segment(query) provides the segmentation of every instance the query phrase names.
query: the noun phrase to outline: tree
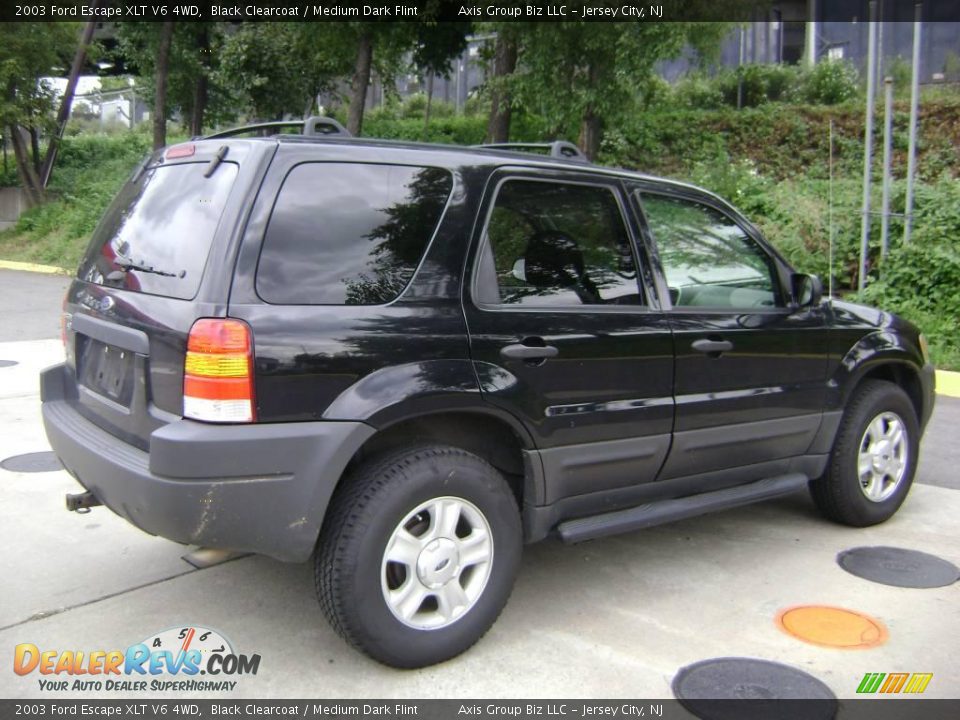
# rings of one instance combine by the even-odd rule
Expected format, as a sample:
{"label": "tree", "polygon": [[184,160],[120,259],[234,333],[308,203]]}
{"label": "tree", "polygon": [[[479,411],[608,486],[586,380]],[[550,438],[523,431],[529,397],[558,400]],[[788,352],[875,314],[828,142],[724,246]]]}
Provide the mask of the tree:
{"label": "tree", "polygon": [[414,66],[419,69],[426,78],[427,92],[427,100],[424,115],[424,125],[425,133],[429,123],[432,102],[433,84],[433,77],[438,76],[449,78],[452,67],[452,61],[463,53],[467,46],[467,37],[472,29],[472,22],[439,22],[429,21],[417,24],[417,33],[412,57]]}
{"label": "tree", "polygon": [[714,24],[688,23],[544,23],[532,26],[521,57],[517,91],[522,103],[553,119],[559,129],[577,121],[580,127],[578,144],[589,159],[595,158],[599,149],[604,123],[632,105],[637,86],[649,79],[658,61],[679,54],[691,38],[696,37],[701,43],[705,32],[720,38]]}
{"label": "tree", "polygon": [[351,67],[349,45],[337,23],[293,23],[271,22],[267,23],[244,23],[232,34],[224,38],[219,54],[219,67],[215,74],[219,85],[234,88],[234,103],[249,109],[256,120],[282,119],[285,115],[308,115],[312,111],[317,95],[334,89],[339,81],[348,74]]}
{"label": "tree", "polygon": [[486,136],[487,143],[504,143],[509,141],[510,127],[512,116],[512,95],[508,84],[516,69],[518,56],[518,33],[511,23],[498,23],[492,58],[489,63],[489,72],[487,80],[491,104]]}
{"label": "tree", "polygon": [[[219,83],[217,71],[225,27],[223,23],[205,22],[173,23],[165,75],[164,120],[178,115],[182,124],[193,135],[201,135],[209,123],[231,118],[236,115],[234,99],[229,87]],[[124,22],[117,25],[119,51],[125,65],[136,73],[139,92],[151,101],[155,124],[157,120],[157,97],[161,43],[167,23],[139,22]]]}
{"label": "tree", "polygon": [[174,26],[173,21],[164,21],[161,26],[159,35],[157,56],[155,68],[155,92],[153,126],[153,149],[158,149],[166,145],[166,117],[167,110],[166,103],[170,53]]}
{"label": "tree", "polygon": [[74,52],[81,23],[0,22],[0,127],[10,138],[22,187],[30,205],[40,204],[45,198],[44,186],[37,167],[38,157],[31,158],[25,135],[29,136],[29,129],[49,129],[53,127],[54,89],[44,78],[61,72],[67,67]]}
{"label": "tree", "polygon": [[352,76],[350,82],[350,94],[347,119],[347,128],[354,136],[361,133],[367,93],[372,70],[376,70],[381,82],[391,83],[403,66],[405,53],[411,49],[416,37],[416,23],[351,22],[343,24],[343,38],[356,47]]}
{"label": "tree", "polygon": [[47,187],[58,152],[61,139],[70,115],[76,88],[82,68],[86,61],[88,50],[92,42],[93,35],[96,25],[95,21],[88,21],[84,26],[71,66],[66,86],[57,115],[55,129],[50,139],[46,155],[42,166],[39,171],[40,180],[43,187]]}

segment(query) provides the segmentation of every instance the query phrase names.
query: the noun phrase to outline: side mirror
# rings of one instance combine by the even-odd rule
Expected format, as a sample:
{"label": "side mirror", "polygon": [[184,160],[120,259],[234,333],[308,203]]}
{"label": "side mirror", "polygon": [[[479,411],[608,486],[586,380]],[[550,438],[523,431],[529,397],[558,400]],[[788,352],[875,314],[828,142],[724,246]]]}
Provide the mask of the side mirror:
{"label": "side mirror", "polygon": [[822,280],[815,275],[797,273],[792,276],[792,290],[794,301],[797,307],[802,308],[816,307],[821,304],[823,292]]}

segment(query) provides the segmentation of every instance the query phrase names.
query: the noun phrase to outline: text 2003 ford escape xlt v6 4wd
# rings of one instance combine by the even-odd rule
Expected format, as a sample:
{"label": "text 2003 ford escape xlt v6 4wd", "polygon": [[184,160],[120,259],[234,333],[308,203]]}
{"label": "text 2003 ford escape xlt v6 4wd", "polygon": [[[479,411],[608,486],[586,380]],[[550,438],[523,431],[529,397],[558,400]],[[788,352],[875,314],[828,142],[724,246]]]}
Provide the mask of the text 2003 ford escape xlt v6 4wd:
{"label": "text 2003 ford escape xlt v6 4wd", "polygon": [[87,492],[67,497],[72,509],[102,503],[145,531],[183,543],[261,553],[287,561],[314,559],[319,603],[339,634],[384,664],[413,668],[449,658],[471,646],[495,621],[510,593],[523,545],[554,533],[567,542],[594,538],[778,496],[807,485],[826,517],[857,527],[883,522],[904,502],[916,467],[919,439],[933,406],[933,373],[918,329],[888,313],[841,302],[823,302],[818,279],[794,272],[733,207],[693,186],[586,164],[569,143],[552,143],[547,157],[499,147],[461,148],[351,139],[332,121],[313,117],[300,134],[240,139],[231,132],[159,151],[134,173],[102,220],[64,302],[66,361],[42,374],[43,417],[51,446]]}

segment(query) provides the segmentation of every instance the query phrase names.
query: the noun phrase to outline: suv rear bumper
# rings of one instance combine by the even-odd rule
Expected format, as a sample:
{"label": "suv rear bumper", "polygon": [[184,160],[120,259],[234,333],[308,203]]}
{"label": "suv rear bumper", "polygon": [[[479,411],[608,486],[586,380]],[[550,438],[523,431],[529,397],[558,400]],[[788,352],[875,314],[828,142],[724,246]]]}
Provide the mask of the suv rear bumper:
{"label": "suv rear bumper", "polygon": [[66,384],[73,381],[65,364],[46,369],[40,376],[43,421],[50,444],[66,469],[104,505],[142,530],[181,543],[259,553],[287,561],[305,561],[313,550],[329,499],[345,467],[358,448],[376,431],[362,422],[319,422],[237,425],[212,425],[182,419],[159,428],[151,436],[149,453],[132,446],[97,426],[77,411]]}

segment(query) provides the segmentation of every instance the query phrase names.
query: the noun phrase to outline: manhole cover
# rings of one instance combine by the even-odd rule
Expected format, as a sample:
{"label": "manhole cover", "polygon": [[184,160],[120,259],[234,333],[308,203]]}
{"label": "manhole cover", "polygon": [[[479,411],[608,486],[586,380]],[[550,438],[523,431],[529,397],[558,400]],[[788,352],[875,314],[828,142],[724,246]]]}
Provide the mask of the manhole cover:
{"label": "manhole cover", "polygon": [[33,473],[58,471],[63,468],[53,451],[45,451],[12,456],[0,461],[0,467],[11,472]]}
{"label": "manhole cover", "polygon": [[841,568],[854,575],[874,582],[898,587],[913,588],[931,588],[947,586],[960,579],[960,569],[948,561],[927,553],[901,548],[879,546],[855,548],[838,553],[837,561]]}
{"label": "manhole cover", "polygon": [[5,360],[0,359],[0,368],[10,367],[14,366],[18,364],[17,361]]}
{"label": "manhole cover", "polygon": [[799,606],[784,610],[777,616],[776,623],[789,634],[805,642],[825,647],[849,649],[865,649],[879,645],[886,641],[888,634],[883,623],[865,614],[842,608],[826,606]]}
{"label": "manhole cover", "polygon": [[837,706],[835,695],[823,682],[806,673],[786,665],[757,659],[730,657],[705,660],[682,668],[674,678],[672,685],[674,694],[685,708],[702,720],[741,720],[748,717],[752,720],[829,720],[835,717]]}

